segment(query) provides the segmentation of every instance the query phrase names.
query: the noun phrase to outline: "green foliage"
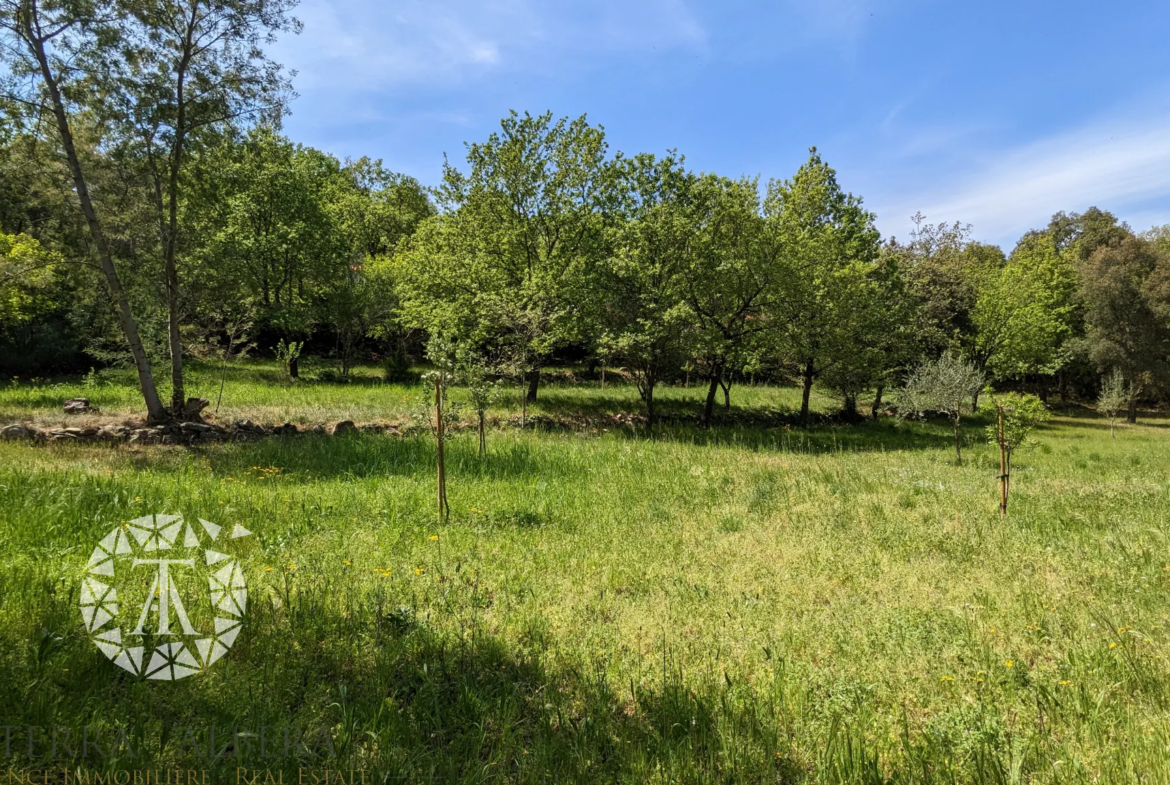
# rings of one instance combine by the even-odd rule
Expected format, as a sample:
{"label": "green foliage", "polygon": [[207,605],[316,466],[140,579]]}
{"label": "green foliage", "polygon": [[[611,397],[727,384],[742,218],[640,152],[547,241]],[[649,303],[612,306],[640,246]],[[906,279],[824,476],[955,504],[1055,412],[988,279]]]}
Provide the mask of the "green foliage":
{"label": "green foliage", "polygon": [[1114,424],[1118,415],[1126,409],[1135,392],[1130,384],[1126,382],[1124,375],[1120,369],[1115,369],[1103,378],[1099,395],[1096,402],[1097,410],[1109,418],[1111,435],[1114,435]]}
{"label": "green foliage", "polygon": [[292,380],[291,370],[293,365],[299,358],[304,346],[303,342],[290,341],[286,343],[282,338],[278,343],[276,349],[276,358],[282,370],[284,380],[287,382]]}
{"label": "green foliage", "polygon": [[60,255],[44,249],[36,239],[23,234],[11,235],[0,233],[0,329],[13,329],[60,307],[55,298],[59,292],[54,286],[56,279],[55,267],[64,263]]}
{"label": "green foliage", "polygon": [[986,432],[989,441],[998,445],[1006,451],[1009,460],[1016,449],[1034,443],[1030,436],[1037,427],[1051,418],[1051,413],[1039,398],[1033,395],[1015,392],[1005,394],[988,396],[988,408],[997,414],[997,421],[989,425]]}
{"label": "green foliage", "polygon": [[553,120],[551,113],[538,116],[511,114],[485,142],[468,145],[468,173],[446,164],[439,197],[445,213],[426,222],[401,255],[400,293],[404,323],[429,331],[447,330],[469,344],[489,343],[512,356],[517,365],[538,368],[555,348],[585,335],[595,303],[587,283],[603,251],[603,217],[600,211],[610,194],[604,133],[583,118]]}
{"label": "green foliage", "polygon": [[[835,172],[812,147],[809,158],[790,181],[770,180],[764,210],[780,246],[784,267],[784,290],[774,298],[770,318],[775,328],[775,350],[803,376],[806,402],[814,380],[849,354],[855,346],[871,337],[866,334],[872,312],[865,307],[876,261],[880,236],[873,223],[875,215],[863,209],[861,199],[840,189]],[[801,419],[808,421],[808,402],[802,403]]]}
{"label": "green foliage", "polygon": [[913,415],[919,416],[935,412],[946,414],[952,422],[957,461],[962,462],[960,428],[962,413],[974,410],[975,401],[985,382],[984,374],[971,363],[952,352],[947,352],[936,361],[924,363],[912,371],[898,394],[899,414],[903,418]]}
{"label": "green foliage", "polygon": [[972,320],[976,332],[975,351],[993,377],[1001,380],[1019,378],[1031,374],[1054,374],[1068,358],[1063,345],[1072,334],[1076,292],[1078,283],[1076,270],[1067,256],[1059,253],[1050,232],[1031,232],[1021,240],[1003,267],[985,274],[980,280]]}

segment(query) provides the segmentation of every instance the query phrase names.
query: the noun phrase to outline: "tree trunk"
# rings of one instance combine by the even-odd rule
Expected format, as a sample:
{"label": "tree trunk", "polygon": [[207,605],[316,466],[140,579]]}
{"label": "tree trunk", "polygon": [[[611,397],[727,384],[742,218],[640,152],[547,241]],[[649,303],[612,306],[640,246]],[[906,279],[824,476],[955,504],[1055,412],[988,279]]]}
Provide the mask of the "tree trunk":
{"label": "tree trunk", "polygon": [[161,422],[169,419],[158,395],[150,364],[141,341],[136,321],[114,265],[106,238],[96,215],[76,150],[71,130],[59,87],[50,67],[44,45],[45,41],[38,29],[34,32],[35,5],[28,12],[22,32],[36,59],[52,105],[55,119],[81,208],[95,246],[101,268],[118,312],[119,322],[130,349],[137,371],[140,387],[148,413],[148,421]]}
{"label": "tree trunk", "polygon": [[978,411],[978,406],[980,394],[981,391],[975,391],[972,396],[972,412]]}
{"label": "tree trunk", "polygon": [[601,367],[601,377],[600,375],[601,388],[604,389],[606,385],[606,366],[603,364]]}
{"label": "tree trunk", "polygon": [[881,406],[884,389],[884,385],[878,385],[876,389],[875,396],[871,408],[871,418],[876,421],[878,417]]}
{"label": "tree trunk", "polygon": [[958,465],[962,466],[961,446],[960,416],[956,414],[952,418],[955,446]]}
{"label": "tree trunk", "polygon": [[1115,440],[1115,417],[1111,416],[1110,419],[1110,426],[1111,438]]}
{"label": "tree trunk", "polygon": [[438,520],[440,524],[444,523],[449,515],[449,509],[447,501],[445,478],[444,433],[442,383],[437,375],[435,381],[435,402],[437,457],[437,508]]}
{"label": "tree trunk", "polygon": [[725,411],[730,412],[730,390],[732,385],[731,381],[721,376],[719,383],[724,395],[724,405]]}
{"label": "tree trunk", "polygon": [[721,374],[721,370],[717,365],[712,371],[710,376],[708,389],[701,417],[701,425],[708,428],[711,424],[715,399],[719,385],[719,381]]}
{"label": "tree trunk", "polygon": [[655,423],[654,391],[655,381],[646,382],[642,391],[642,395],[645,405],[648,428],[652,430]]}
{"label": "tree trunk", "polygon": [[525,399],[529,402],[536,402],[538,394],[541,372],[539,367],[534,367],[528,371],[528,386]]}
{"label": "tree trunk", "polygon": [[180,324],[179,281],[176,266],[172,255],[166,261],[165,269],[168,318],[168,341],[171,359],[172,393],[171,409],[175,417],[183,417],[185,409],[185,397]]}
{"label": "tree trunk", "polygon": [[1007,447],[1004,442],[1004,409],[997,407],[996,416],[996,434],[999,445],[999,518],[1007,518]]}
{"label": "tree trunk", "polygon": [[853,421],[858,418],[857,409],[857,398],[856,394],[845,394],[843,404],[843,412],[847,421]]}
{"label": "tree trunk", "polygon": [[1137,420],[1137,400],[1136,396],[1131,396],[1128,403],[1127,414],[1127,422],[1131,424],[1136,424]]}
{"label": "tree trunk", "polygon": [[802,400],[800,416],[801,425],[807,427],[809,420],[809,407],[811,391],[814,378],[814,363],[810,360],[806,364],[802,374],[803,378],[803,385]]}
{"label": "tree trunk", "polygon": [[295,379],[299,379],[299,357],[295,356],[289,358],[287,365],[290,378]]}
{"label": "tree trunk", "polygon": [[485,413],[481,410],[478,414],[478,433],[479,455],[482,458],[486,453],[485,420]]}

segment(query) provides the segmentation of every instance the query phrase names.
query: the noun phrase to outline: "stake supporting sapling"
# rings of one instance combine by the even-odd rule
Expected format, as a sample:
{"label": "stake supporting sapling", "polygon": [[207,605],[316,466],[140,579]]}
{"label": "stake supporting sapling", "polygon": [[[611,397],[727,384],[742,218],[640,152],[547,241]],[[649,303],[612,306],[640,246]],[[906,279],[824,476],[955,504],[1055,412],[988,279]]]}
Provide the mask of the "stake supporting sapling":
{"label": "stake supporting sapling", "polygon": [[1012,458],[1015,450],[1032,443],[1030,436],[1033,430],[1051,416],[1047,408],[1039,398],[1033,395],[1012,392],[1005,395],[989,395],[991,407],[995,410],[996,420],[988,429],[988,439],[1000,448],[1000,518],[1006,517],[1009,503]]}

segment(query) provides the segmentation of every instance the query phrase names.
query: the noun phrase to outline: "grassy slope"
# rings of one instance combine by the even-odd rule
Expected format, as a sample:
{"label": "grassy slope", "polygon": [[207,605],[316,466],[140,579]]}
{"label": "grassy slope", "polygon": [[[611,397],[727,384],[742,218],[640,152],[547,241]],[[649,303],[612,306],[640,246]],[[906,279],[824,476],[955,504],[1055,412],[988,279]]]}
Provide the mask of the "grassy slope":
{"label": "grassy slope", "polygon": [[[955,467],[944,427],[882,423],[813,429],[665,430],[652,442],[618,428],[603,434],[492,432],[487,459],[478,460],[470,435],[455,440],[450,458],[452,521],[439,528],[432,518],[432,448],[422,439],[305,437],[199,449],[0,445],[0,726],[132,722],[144,730],[153,763],[186,763],[178,739],[162,737],[161,724],[329,727],[337,759],[395,774],[433,774],[487,782],[610,781],[878,781],[878,774],[902,781],[1163,781],[1170,780],[1166,602],[1168,598],[1166,419],[1122,429],[1114,442],[1101,420],[1065,416],[1041,433],[1042,446],[1019,455],[1010,520],[996,516],[995,457],[972,427],[966,464]],[[227,658],[204,675],[168,685],[125,680],[85,639],[76,607],[77,578],[93,543],[119,521],[152,511],[176,510],[245,525],[259,536],[247,567],[251,589],[250,626]],[[293,392],[330,415],[369,419],[407,389],[346,390],[306,386]],[[629,390],[560,390],[549,394],[548,409],[633,407]],[[792,392],[754,388],[732,393],[756,406],[793,404]],[[281,414],[290,417],[289,391],[239,385]],[[10,388],[0,400],[10,418],[22,392]]]}

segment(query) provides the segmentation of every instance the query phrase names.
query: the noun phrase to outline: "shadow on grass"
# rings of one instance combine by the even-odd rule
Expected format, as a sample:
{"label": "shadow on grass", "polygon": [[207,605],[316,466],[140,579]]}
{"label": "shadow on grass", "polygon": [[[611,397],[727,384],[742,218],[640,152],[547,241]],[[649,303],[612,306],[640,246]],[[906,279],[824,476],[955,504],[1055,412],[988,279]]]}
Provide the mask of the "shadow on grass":
{"label": "shadow on grass", "polygon": [[[665,684],[650,689],[614,683],[600,664],[549,664],[547,634],[535,624],[520,642],[511,643],[488,633],[472,618],[462,634],[440,632],[389,593],[359,596],[342,580],[320,580],[291,587],[254,587],[246,627],[228,656],[206,672],[172,683],[141,680],[111,665],[79,631],[71,604],[45,596],[40,604],[42,633],[31,645],[7,639],[9,656],[0,661],[0,725],[99,729],[111,740],[117,726],[125,727],[134,755],[118,757],[107,744],[105,757],[61,752],[51,767],[80,766],[104,771],[173,768],[207,770],[213,782],[236,782],[237,769],[287,771],[296,783],[297,769],[366,770],[364,781],[523,782],[644,782],[657,777],[674,782],[797,782],[808,773],[792,760],[776,707],[733,693],[720,682],[707,688],[685,685],[680,677],[667,674]],[[29,758],[20,737],[9,767],[46,769],[46,759]],[[209,755],[212,728],[216,736],[215,757]],[[285,728],[293,742],[286,752]]]}
{"label": "shadow on grass", "polygon": [[[195,448],[205,457],[216,473],[239,477],[254,467],[278,467],[285,473],[296,473],[299,479],[323,479],[341,477],[363,478],[368,477],[433,475],[436,467],[435,446],[429,436],[401,436],[372,433],[334,437],[305,434],[290,438],[271,437],[254,441]],[[493,445],[483,458],[477,456],[473,433],[469,432],[447,444],[447,470],[461,474],[497,478],[540,475],[546,477],[561,472],[559,464],[541,455],[535,445],[520,443]]]}

